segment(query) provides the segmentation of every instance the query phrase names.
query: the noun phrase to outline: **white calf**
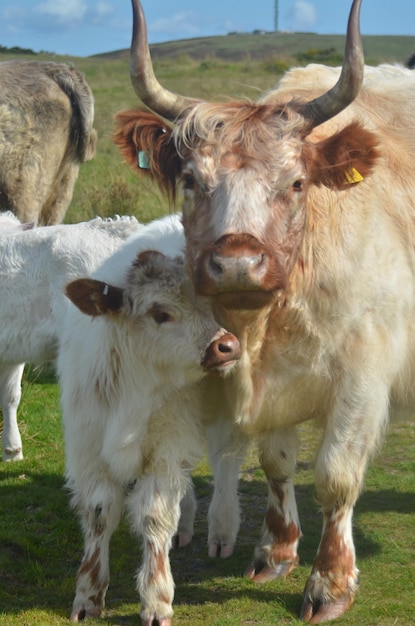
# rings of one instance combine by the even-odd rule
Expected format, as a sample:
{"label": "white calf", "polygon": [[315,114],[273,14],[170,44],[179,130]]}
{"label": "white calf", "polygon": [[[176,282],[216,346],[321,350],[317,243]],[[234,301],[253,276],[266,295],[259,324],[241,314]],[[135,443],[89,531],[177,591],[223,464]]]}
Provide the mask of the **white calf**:
{"label": "white calf", "polygon": [[4,427],[2,441],[2,457],[4,461],[19,460],[23,459],[21,438],[17,421],[17,410],[21,395],[21,379],[25,362],[38,363],[54,359],[56,355],[57,340],[68,303],[62,288],[69,280],[91,273],[108,256],[114,253],[130,234],[141,227],[135,218],[119,218],[115,220],[103,220],[99,218],[79,224],[33,228],[29,225],[21,224],[10,212],[0,214],[0,402],[3,413]]}
{"label": "white calf", "polygon": [[[84,556],[79,570],[71,619],[76,622],[88,616],[100,616],[109,580],[108,552],[110,539],[119,522],[124,506],[128,511],[133,529],[143,537],[143,562],[137,576],[137,587],[142,601],[141,616],[143,625],[170,626],[174,588],[168,554],[179,520],[180,502],[190,483],[190,473],[201,452],[203,400],[198,383],[208,369],[228,371],[239,356],[239,341],[216,324],[205,299],[196,297],[186,276],[182,257],[168,257],[155,250],[143,251],[149,245],[171,253],[180,252],[182,236],[170,219],[149,226],[148,238],[141,236],[147,227],[102,266],[94,279],[78,280],[68,285],[67,294],[77,307],[69,310],[59,350],[58,363],[65,436],[67,485],[72,493],[72,503],[81,518],[84,536]],[[150,241],[158,229],[158,240]]]}

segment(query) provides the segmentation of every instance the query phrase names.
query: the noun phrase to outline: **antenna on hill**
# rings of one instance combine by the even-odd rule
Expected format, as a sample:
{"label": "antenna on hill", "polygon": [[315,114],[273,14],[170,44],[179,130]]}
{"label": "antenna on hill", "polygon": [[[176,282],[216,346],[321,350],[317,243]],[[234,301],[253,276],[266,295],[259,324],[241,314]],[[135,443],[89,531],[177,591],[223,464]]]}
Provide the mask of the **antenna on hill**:
{"label": "antenna on hill", "polygon": [[277,32],[278,32],[278,26],[279,8],[279,0],[275,0],[274,9],[274,31]]}

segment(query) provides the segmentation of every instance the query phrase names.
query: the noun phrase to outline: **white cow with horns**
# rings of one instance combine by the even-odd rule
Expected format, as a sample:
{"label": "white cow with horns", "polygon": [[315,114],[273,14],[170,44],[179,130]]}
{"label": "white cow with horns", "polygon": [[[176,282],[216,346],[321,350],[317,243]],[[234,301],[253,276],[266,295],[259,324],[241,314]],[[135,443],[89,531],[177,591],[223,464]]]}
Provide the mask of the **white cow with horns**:
{"label": "white cow with horns", "polygon": [[207,298],[196,296],[184,268],[182,228],[178,218],[168,217],[145,227],[102,265],[92,278],[78,279],[67,286],[66,293],[75,305],[67,313],[58,358],[65,441],[67,486],[72,493],[72,503],[81,518],[84,537],[84,556],[79,570],[71,620],[77,622],[88,616],[100,616],[109,581],[108,544],[125,507],[134,530],[143,537],[143,562],[137,576],[137,584],[142,603],[141,616],[143,625],[170,626],[174,587],[168,555],[179,521],[181,499],[191,487],[190,472],[202,452],[204,400],[198,383],[207,372],[225,373],[230,371],[240,355],[239,341],[215,321]]}
{"label": "white cow with horns", "polygon": [[173,199],[182,188],[187,266],[197,293],[210,297],[217,319],[240,338],[242,349],[240,366],[221,386],[235,424],[248,436],[257,439],[261,462],[268,480],[268,506],[261,538],[246,574],[257,583],[289,574],[299,561],[297,550],[301,534],[293,486],[297,449],[296,425],[312,418],[321,426],[322,435],[315,466],[317,497],[324,515],[321,540],[303,595],[301,619],[314,624],[338,617],[350,608],[359,586],[352,530],[353,509],[363,485],[366,468],[386,426],[390,401],[413,400],[415,369],[415,84],[412,71],[394,67],[365,68],[359,28],[360,0],[353,0],[349,21],[344,62],[341,70],[315,65],[288,72],[277,87],[257,101],[206,102],[178,95],[162,87],[153,73],[140,0],[133,0],[133,37],[131,49],[131,79],[137,94],[152,112],[135,110],[119,114],[116,140],[128,161],[137,169],[137,149],[142,173],[151,176]]}
{"label": "white cow with horns", "polygon": [[142,227],[134,217],[124,217],[111,220],[98,218],[77,224],[40,227],[21,223],[11,212],[0,213],[0,290],[2,295],[0,299],[0,403],[3,414],[2,461],[17,461],[23,458],[22,442],[17,420],[17,411],[21,396],[21,380],[25,362],[38,364],[55,359],[59,337],[69,302],[64,293],[64,285],[72,279],[92,273],[104,259],[113,254],[131,234]]}

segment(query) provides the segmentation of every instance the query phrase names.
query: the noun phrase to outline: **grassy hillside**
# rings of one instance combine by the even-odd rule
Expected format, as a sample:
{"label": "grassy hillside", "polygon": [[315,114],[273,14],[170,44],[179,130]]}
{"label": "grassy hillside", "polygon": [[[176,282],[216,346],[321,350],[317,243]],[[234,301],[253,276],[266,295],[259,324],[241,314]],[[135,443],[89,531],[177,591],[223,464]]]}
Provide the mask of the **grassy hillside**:
{"label": "grassy hillside", "polygon": [[[275,56],[293,59],[312,50],[333,50],[335,56],[342,57],[344,51],[345,39],[344,35],[318,35],[314,33],[281,33],[256,34],[240,33],[224,36],[197,38],[155,44],[150,47],[153,59],[179,58],[185,56],[198,60],[204,60],[212,58],[229,61],[263,60]],[[376,64],[386,62],[405,62],[415,51],[415,38],[407,36],[363,36],[366,59],[369,64]],[[120,50],[97,56],[104,58],[122,59],[128,57],[129,50]]]}

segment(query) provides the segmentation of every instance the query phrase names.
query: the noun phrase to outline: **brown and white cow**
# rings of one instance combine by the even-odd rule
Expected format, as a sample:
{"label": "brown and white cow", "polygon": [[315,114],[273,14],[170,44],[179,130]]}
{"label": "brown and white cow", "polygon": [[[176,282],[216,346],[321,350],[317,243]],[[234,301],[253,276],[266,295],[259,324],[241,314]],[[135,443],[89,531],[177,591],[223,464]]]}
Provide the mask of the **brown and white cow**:
{"label": "brown and white cow", "polygon": [[[173,198],[182,187],[188,270],[199,293],[210,296],[218,321],[237,335],[243,347],[239,368],[219,389],[238,428],[258,441],[259,456],[268,480],[268,506],[261,539],[246,574],[257,583],[286,575],[298,564],[297,545],[301,535],[293,485],[297,448],[296,425],[312,418],[321,426],[322,434],[315,466],[317,496],[323,513],[322,538],[305,588],[301,611],[302,620],[315,624],[341,616],[351,606],[358,588],[358,574],[352,532],[352,511],[363,485],[366,468],[386,426],[390,399],[409,399],[413,388],[415,333],[415,82],[409,71],[391,66],[365,69],[359,30],[360,0],[354,0],[349,20],[344,64],[341,70],[314,65],[289,72],[275,89],[256,102],[209,103],[182,97],[163,88],[154,76],[149,55],[145,23],[140,2],[133,0],[134,28],[131,55],[131,77],[135,91],[152,112],[129,111],[120,114],[115,138],[127,161],[136,167],[137,150],[143,173],[151,175]],[[173,123],[173,127],[154,113]]]}
{"label": "brown and white cow", "polygon": [[38,61],[13,60],[0,63],[0,211],[10,210],[23,222],[37,221],[42,224],[56,224],[61,222],[70,203],[80,164],[91,159],[95,154],[96,134],[93,128],[94,110],[94,98],[84,76],[73,67],[60,63]]}

